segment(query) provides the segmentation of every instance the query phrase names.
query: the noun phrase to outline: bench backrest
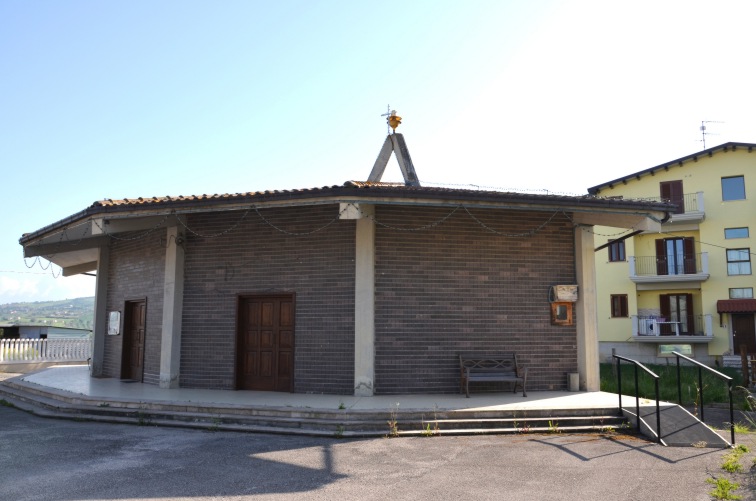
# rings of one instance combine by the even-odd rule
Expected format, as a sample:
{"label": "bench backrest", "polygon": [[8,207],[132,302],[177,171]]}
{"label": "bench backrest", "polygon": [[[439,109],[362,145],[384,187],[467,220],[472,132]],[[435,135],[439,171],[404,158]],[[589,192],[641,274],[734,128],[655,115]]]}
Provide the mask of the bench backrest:
{"label": "bench backrest", "polygon": [[472,372],[508,372],[517,373],[517,358],[515,353],[498,353],[496,354],[472,354],[460,355],[460,365],[461,369],[468,369]]}

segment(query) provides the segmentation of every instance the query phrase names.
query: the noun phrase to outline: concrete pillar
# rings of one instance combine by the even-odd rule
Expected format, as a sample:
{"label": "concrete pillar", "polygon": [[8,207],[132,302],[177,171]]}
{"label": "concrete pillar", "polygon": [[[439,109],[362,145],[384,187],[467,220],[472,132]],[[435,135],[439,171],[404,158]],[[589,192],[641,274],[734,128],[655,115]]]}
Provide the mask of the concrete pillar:
{"label": "concrete pillar", "polygon": [[177,226],[167,227],[166,236],[166,250],[164,284],[160,367],[159,386],[163,388],[179,388],[180,359],[180,348],[182,324],[184,277],[184,253],[183,238]]}
{"label": "concrete pillar", "polygon": [[93,334],[92,346],[91,373],[92,377],[103,377],[104,373],[104,363],[105,341],[108,327],[107,298],[108,279],[110,256],[110,250],[107,245],[99,247],[99,251],[96,280]]}
{"label": "concrete pillar", "polygon": [[581,390],[600,391],[598,327],[594,239],[591,227],[579,226],[575,228],[575,249],[576,271],[579,289],[578,300],[575,305],[577,320],[577,348],[578,368]]}
{"label": "concrete pillar", "polygon": [[374,207],[363,205],[360,208],[361,217],[356,220],[355,279],[355,356],[354,395],[359,396],[372,396],[374,391],[375,324],[374,320],[375,306],[375,240]]}

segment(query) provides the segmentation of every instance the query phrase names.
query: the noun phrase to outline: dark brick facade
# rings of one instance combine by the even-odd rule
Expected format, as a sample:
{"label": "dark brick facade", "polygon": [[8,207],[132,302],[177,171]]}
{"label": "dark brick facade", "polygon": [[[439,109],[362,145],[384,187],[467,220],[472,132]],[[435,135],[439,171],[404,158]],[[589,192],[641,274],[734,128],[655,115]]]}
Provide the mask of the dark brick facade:
{"label": "dark brick facade", "polygon": [[[182,327],[180,387],[233,389],[235,385],[236,324],[238,295],[283,292],[295,293],[295,392],[353,394],[354,364],[354,286],[355,223],[351,220],[338,220],[339,205],[315,206],[255,211],[243,211],[189,216],[187,225],[200,236],[187,231],[184,300]],[[227,234],[218,234],[232,228]]]}
{"label": "dark brick facade", "polygon": [[[463,352],[516,351],[522,363],[529,367],[528,390],[564,390],[567,386],[566,373],[577,371],[576,326],[552,326],[547,291],[552,284],[575,284],[573,227],[564,215],[556,215],[549,224],[533,235],[501,236],[487,230],[461,208],[437,226],[419,231],[401,231],[378,225],[376,231],[376,358],[375,389],[377,394],[423,393],[446,393],[459,391],[458,353]],[[507,234],[524,234],[541,226],[553,213],[470,209],[472,215],[494,231]],[[446,217],[453,209],[408,208],[381,206],[376,209],[376,220],[392,227],[415,228],[432,224]]]}
{"label": "dark brick facade", "polygon": [[[159,384],[161,338],[162,328],[164,274],[165,264],[165,230],[157,230],[146,235],[140,234],[123,235],[118,239],[111,239],[110,248],[110,265],[108,276],[107,311],[120,311],[122,315],[121,322],[123,326],[125,301],[138,300],[146,300],[146,321],[144,363],[144,383]],[[105,336],[104,370],[103,376],[121,378],[121,370],[123,334],[116,336]]]}
{"label": "dark brick facade", "polygon": [[[559,214],[532,235],[554,213],[469,209],[472,216],[464,209],[443,208],[380,206],[376,207],[376,298],[375,393],[380,394],[419,393],[449,393],[459,391],[458,353],[514,351],[530,369],[528,390],[567,389],[566,373],[577,370],[576,326],[551,326],[548,292],[550,285],[575,283],[573,228],[566,216]],[[338,219],[338,204],[193,214],[184,216],[185,277],[179,386],[191,388],[235,389],[237,310],[240,294],[293,293],[296,301],[294,392],[353,394],[354,373],[355,221]],[[123,311],[125,300],[147,299],[145,382],[158,384],[165,256],[165,232],[161,230],[133,240],[112,240],[107,309]],[[106,336],[104,368],[106,376],[120,377],[122,336]],[[395,228],[414,228],[429,225],[421,231],[402,231]],[[501,234],[488,231],[481,223]]]}

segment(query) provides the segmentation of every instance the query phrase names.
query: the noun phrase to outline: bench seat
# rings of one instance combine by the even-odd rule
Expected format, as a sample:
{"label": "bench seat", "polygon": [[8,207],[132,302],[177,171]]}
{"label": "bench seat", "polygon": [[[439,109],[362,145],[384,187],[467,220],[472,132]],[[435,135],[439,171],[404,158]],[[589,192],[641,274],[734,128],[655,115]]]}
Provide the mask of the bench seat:
{"label": "bench seat", "polygon": [[512,383],[513,393],[517,392],[517,385],[521,386],[524,398],[526,395],[527,368],[518,365],[516,353],[511,352],[492,354],[459,354],[460,366],[460,389],[469,399],[469,382],[499,382]]}

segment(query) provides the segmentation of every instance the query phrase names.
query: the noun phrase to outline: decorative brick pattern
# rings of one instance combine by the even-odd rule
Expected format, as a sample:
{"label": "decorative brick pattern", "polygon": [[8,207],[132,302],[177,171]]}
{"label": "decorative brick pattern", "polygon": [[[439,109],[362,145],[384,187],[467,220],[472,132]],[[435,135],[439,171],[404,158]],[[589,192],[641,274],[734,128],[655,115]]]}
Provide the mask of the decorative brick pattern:
{"label": "decorative brick pattern", "polygon": [[[551,285],[576,283],[574,260],[574,241],[572,225],[564,215],[557,215],[543,229],[530,236],[501,236],[488,231],[461,209],[437,226],[421,231],[401,231],[377,225],[376,234],[376,394],[428,393],[459,392],[459,352],[516,351],[519,360],[529,368],[528,390],[563,390],[567,388],[567,372],[577,371],[576,326],[551,326],[548,292]],[[554,213],[472,209],[470,213],[496,232],[511,234],[526,233],[541,226]],[[379,206],[376,211],[376,220],[393,227],[417,228],[440,220],[452,211],[448,208],[407,208]]]}

